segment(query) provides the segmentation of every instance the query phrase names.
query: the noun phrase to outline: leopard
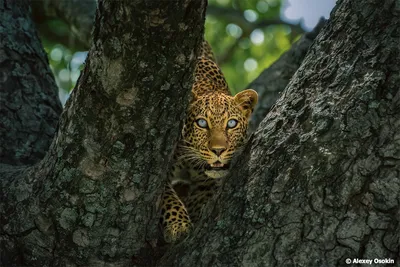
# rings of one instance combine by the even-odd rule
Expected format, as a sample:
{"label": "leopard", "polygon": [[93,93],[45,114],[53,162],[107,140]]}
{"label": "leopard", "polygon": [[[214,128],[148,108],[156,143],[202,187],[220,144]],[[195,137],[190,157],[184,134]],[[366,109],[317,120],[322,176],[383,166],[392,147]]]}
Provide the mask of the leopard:
{"label": "leopard", "polygon": [[180,138],[176,149],[173,155],[173,163],[171,168],[168,172],[168,181],[164,189],[161,201],[161,209],[160,224],[162,228],[164,240],[168,243],[175,243],[187,235],[199,220],[207,203],[219,189],[224,178],[228,175],[233,155],[243,147],[247,136],[249,120],[258,100],[257,92],[251,89],[244,90],[233,96],[230,92],[228,85],[222,72],[216,62],[215,57],[208,42],[205,39],[202,43],[194,74],[194,82],[192,86],[192,98],[187,111]]}

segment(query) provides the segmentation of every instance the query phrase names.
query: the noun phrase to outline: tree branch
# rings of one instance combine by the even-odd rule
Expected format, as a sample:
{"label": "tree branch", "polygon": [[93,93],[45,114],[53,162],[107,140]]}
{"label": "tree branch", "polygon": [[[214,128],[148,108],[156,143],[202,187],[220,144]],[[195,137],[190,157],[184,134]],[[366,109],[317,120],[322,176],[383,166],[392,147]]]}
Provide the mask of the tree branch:
{"label": "tree branch", "polygon": [[70,0],[66,1],[52,0],[43,0],[39,1],[31,1],[34,21],[39,25],[40,33],[52,40],[56,34],[48,28],[47,20],[55,17],[64,21],[70,28],[70,32],[67,36],[67,40],[59,36],[59,42],[65,44],[73,42],[79,48],[83,47],[87,50],[90,46],[92,38],[91,33],[93,26],[95,15],[97,0],[87,0],[83,1],[79,0]]}
{"label": "tree branch", "polygon": [[[0,162],[15,165],[33,164],[43,158],[47,151],[52,140],[61,110],[61,106],[58,96],[58,90],[52,73],[48,65],[47,56],[42,48],[32,21],[28,13],[29,7],[18,1],[14,4],[10,4],[10,1],[2,1],[0,5],[0,28],[5,30],[0,30],[0,114],[1,118],[0,125]],[[21,34],[21,29],[24,29],[24,34]]]}
{"label": "tree branch", "polygon": [[[51,17],[46,17],[45,22],[43,23],[39,23],[35,20],[36,27],[42,41],[44,40],[49,41],[54,44],[61,44],[66,47],[75,51],[85,51],[89,50],[90,46],[86,44],[79,40],[75,34],[70,31],[69,26],[59,19],[55,19]],[[56,24],[65,26],[68,30],[63,32],[60,32],[59,28],[50,27],[50,24],[54,23],[58,23]]]}
{"label": "tree branch", "polygon": [[238,46],[239,46],[240,41],[244,39],[248,35],[241,35],[240,37],[235,40],[234,41],[227,49],[226,48],[223,54],[217,57],[217,63],[220,65],[222,65],[226,63],[230,60]]}
{"label": "tree branch", "polygon": [[274,63],[260,74],[254,81],[249,84],[246,88],[251,88],[257,91],[259,96],[258,103],[251,117],[250,131],[254,132],[259,124],[265,117],[280,96],[280,94],[285,88],[296,71],[299,67],[307,53],[309,48],[318,34],[326,23],[326,20],[322,19],[320,21],[312,31],[303,35],[297,42]]}

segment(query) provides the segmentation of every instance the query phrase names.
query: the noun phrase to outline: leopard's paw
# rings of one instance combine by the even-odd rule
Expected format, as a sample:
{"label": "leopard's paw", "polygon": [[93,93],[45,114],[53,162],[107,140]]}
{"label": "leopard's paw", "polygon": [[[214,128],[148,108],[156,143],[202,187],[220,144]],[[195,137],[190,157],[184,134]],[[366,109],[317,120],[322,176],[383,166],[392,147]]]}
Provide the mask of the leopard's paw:
{"label": "leopard's paw", "polygon": [[192,226],[190,222],[173,222],[164,228],[164,238],[167,243],[174,243],[180,240],[186,236],[189,233]]}

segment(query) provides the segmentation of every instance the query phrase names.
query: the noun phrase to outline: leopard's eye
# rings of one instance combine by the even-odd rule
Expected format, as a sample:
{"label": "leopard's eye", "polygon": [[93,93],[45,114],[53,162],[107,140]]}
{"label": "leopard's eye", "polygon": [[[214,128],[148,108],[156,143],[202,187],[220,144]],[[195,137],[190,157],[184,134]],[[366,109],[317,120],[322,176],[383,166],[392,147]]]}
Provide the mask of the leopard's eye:
{"label": "leopard's eye", "polygon": [[230,119],[227,123],[227,128],[230,128],[231,129],[236,127],[238,123],[239,122],[235,119]]}
{"label": "leopard's eye", "polygon": [[196,122],[199,127],[203,128],[207,128],[208,126],[207,121],[203,119],[198,119]]}

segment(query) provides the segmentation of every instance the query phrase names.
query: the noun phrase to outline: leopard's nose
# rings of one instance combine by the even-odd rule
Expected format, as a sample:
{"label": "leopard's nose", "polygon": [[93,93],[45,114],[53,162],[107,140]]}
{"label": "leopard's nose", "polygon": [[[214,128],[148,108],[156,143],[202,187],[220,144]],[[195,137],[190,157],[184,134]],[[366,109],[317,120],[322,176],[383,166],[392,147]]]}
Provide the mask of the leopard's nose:
{"label": "leopard's nose", "polygon": [[212,148],[211,151],[218,156],[219,156],[227,149],[225,148]]}

